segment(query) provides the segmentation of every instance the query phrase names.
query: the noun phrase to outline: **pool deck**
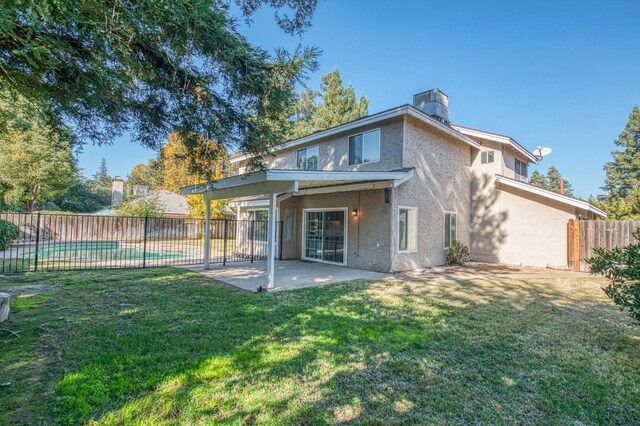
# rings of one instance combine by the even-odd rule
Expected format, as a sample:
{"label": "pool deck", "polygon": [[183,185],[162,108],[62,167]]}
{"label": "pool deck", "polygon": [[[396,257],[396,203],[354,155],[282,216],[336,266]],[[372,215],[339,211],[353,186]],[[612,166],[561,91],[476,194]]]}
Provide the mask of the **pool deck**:
{"label": "pool deck", "polygon": [[[340,282],[360,279],[375,280],[387,280],[395,278],[394,275],[365,270],[314,262],[308,262],[293,260],[285,260],[275,262],[275,287],[268,291],[277,291],[290,290],[325,285]],[[219,264],[211,265],[210,269],[205,270],[203,265],[188,266],[184,268],[197,272],[206,276],[248,291],[256,291],[260,286],[265,287],[267,281],[266,262],[261,261],[252,263],[248,262],[231,263],[224,266]]]}

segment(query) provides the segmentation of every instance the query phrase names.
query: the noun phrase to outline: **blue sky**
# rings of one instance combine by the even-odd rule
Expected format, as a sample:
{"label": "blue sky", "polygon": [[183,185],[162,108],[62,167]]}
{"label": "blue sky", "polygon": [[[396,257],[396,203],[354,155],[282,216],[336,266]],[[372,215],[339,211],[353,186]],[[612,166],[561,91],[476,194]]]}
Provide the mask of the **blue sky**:
{"label": "blue sky", "polygon": [[[640,2],[636,0],[526,2],[512,1],[330,1],[320,2],[311,28],[299,38],[285,35],[275,24],[272,11],[264,8],[255,15],[252,24],[241,29],[251,42],[270,50],[276,47],[294,48],[298,43],[321,48],[320,69],[306,83],[318,88],[320,76],[338,67],[344,80],[368,98],[371,113],[410,102],[414,93],[437,87],[449,95],[450,113],[453,123],[509,135],[529,149],[542,145],[553,147],[553,153],[536,168],[544,170],[554,164],[572,184],[577,195],[583,197],[599,193],[604,179],[603,164],[610,159],[614,139],[624,127],[633,106],[640,103]],[[134,165],[156,155],[153,151],[141,147],[125,135],[112,146],[86,146],[79,159],[85,175],[93,174],[101,158],[105,156],[111,173],[125,176]]]}

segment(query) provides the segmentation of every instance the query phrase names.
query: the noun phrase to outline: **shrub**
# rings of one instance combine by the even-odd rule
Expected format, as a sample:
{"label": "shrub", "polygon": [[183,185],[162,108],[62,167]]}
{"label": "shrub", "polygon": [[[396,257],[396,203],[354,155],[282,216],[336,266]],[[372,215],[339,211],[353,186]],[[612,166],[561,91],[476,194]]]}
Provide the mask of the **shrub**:
{"label": "shrub", "polygon": [[[640,244],[633,244],[625,247],[612,249],[594,248],[595,255],[585,261],[590,265],[592,274],[599,274],[608,278],[609,284],[603,290],[620,308],[620,310],[629,309],[629,315],[640,322]],[[640,241],[640,229],[634,233],[634,237]]]}
{"label": "shrub", "polygon": [[469,248],[463,243],[457,240],[454,240],[447,251],[446,256],[446,265],[455,265],[462,266],[469,261],[470,255]]}
{"label": "shrub", "polygon": [[11,244],[14,240],[18,239],[19,235],[19,228],[14,224],[4,220],[0,220],[0,250],[6,250]]}

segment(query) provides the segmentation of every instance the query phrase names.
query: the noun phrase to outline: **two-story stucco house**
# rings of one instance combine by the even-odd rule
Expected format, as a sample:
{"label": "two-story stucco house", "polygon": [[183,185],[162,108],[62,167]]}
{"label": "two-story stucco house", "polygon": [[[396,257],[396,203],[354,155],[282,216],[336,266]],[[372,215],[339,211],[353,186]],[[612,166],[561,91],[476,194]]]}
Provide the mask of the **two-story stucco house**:
{"label": "two-story stucco house", "polygon": [[[240,155],[232,159],[240,174],[217,182],[183,189],[183,193],[204,193],[206,200],[227,198],[241,220],[257,220],[271,217],[268,208],[282,223],[281,257],[329,263],[382,271],[401,271],[444,264],[447,247],[454,240],[460,240],[470,246],[472,260],[538,266],[566,266],[567,223],[570,218],[589,218],[605,214],[585,201],[539,188],[527,183],[529,165],[539,160],[510,137],[451,124],[448,115],[448,97],[436,88],[414,96],[414,104],[400,106],[294,140],[273,148],[271,157],[266,159],[267,171],[245,173],[248,157]],[[270,225],[270,230],[275,242],[275,225]]]}

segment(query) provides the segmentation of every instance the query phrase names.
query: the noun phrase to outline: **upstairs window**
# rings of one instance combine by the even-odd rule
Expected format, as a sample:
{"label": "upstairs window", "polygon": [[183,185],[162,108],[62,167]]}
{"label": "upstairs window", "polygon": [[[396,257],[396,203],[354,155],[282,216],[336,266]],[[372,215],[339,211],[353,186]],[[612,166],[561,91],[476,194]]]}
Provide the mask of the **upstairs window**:
{"label": "upstairs window", "polygon": [[317,170],[318,168],[319,146],[314,146],[298,150],[297,153],[297,168],[300,170]]}
{"label": "upstairs window", "polygon": [[445,225],[444,248],[448,249],[453,241],[457,240],[457,213],[453,212],[445,212]]}
{"label": "upstairs window", "polygon": [[493,163],[494,161],[494,151],[492,150],[488,151],[483,151],[481,154],[481,164]]}
{"label": "upstairs window", "polygon": [[349,165],[355,165],[365,163],[379,162],[380,158],[380,129],[355,135],[349,137]]}
{"label": "upstairs window", "polygon": [[515,159],[515,173],[516,179],[526,181],[528,177],[528,167],[526,163],[521,161],[517,159]]}

